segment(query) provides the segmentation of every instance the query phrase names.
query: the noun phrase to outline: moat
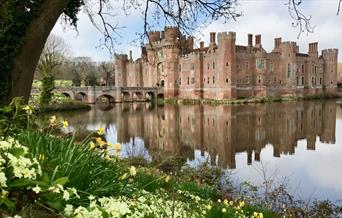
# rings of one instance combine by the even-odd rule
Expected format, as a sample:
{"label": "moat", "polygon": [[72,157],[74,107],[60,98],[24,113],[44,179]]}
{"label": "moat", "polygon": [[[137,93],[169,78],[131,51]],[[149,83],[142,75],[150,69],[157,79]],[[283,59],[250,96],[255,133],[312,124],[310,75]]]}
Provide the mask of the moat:
{"label": "moat", "polygon": [[292,194],[302,199],[314,198],[336,200],[342,199],[342,174],[339,169],[342,164],[342,101],[330,100],[328,101],[310,101],[279,103],[239,105],[169,105],[159,106],[148,103],[138,103],[116,104],[100,107],[95,105],[90,111],[84,112],[61,113],[55,114],[68,120],[70,124],[70,130],[95,130],[103,126],[106,130],[105,138],[109,142],[114,143],[118,142],[122,144],[121,156],[142,156],[150,161],[155,153],[165,153],[181,155],[186,158],[188,164],[195,165],[205,162],[223,167],[231,170],[235,181],[248,181],[257,185],[263,182],[259,169],[262,163],[270,176],[275,173],[278,180],[288,179]]}

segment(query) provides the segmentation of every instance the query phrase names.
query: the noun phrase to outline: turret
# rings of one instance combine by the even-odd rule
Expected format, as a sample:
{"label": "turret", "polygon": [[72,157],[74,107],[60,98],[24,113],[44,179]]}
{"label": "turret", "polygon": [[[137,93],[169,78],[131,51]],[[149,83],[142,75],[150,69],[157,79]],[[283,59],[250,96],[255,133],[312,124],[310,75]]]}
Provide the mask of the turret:
{"label": "turret", "polygon": [[210,40],[209,47],[211,47],[211,48],[215,46],[216,44],[216,33],[214,32],[210,32]]}
{"label": "turret", "polygon": [[148,37],[151,43],[154,42],[160,41],[160,32],[158,31],[152,31],[148,33]]}
{"label": "turret", "polygon": [[164,32],[165,36],[165,40],[168,41],[176,41],[177,38],[179,34],[179,29],[176,27],[165,27]]}
{"label": "turret", "polygon": [[127,68],[128,56],[125,54],[119,54],[115,55],[115,75],[116,73],[115,80],[116,80],[115,82],[116,86],[120,87],[124,87],[127,86]]}
{"label": "turret", "polygon": [[338,55],[338,49],[326,49],[322,51],[322,55],[324,62],[323,84],[327,91],[332,92],[336,92],[337,83],[337,79]]}

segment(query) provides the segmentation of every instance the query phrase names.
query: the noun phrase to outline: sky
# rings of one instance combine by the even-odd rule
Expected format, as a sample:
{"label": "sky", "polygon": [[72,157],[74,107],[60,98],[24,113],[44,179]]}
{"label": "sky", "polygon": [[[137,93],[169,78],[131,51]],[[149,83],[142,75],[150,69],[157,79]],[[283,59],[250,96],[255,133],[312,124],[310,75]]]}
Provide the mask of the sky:
{"label": "sky", "polygon": [[[282,37],[282,41],[296,41],[300,48],[300,52],[307,52],[309,42],[318,42],[318,49],[321,50],[327,48],[337,48],[342,52],[342,15],[336,16],[338,0],[304,0],[301,6],[301,10],[307,15],[312,17],[311,24],[314,28],[314,32],[308,34],[302,33],[298,39],[299,29],[292,27],[292,21],[286,5],[287,0],[238,0],[239,4],[237,10],[242,12],[243,16],[234,21],[223,23],[222,20],[218,20],[199,30],[200,34],[196,34],[196,42],[203,41],[207,44],[209,40],[209,33],[213,31],[216,32],[225,32],[232,31],[236,32],[237,44],[243,45],[247,44],[247,33],[262,34],[262,46],[269,52],[274,48],[274,38],[278,37]],[[108,50],[100,46],[102,35],[91,23],[86,13],[80,12],[77,31],[64,25],[58,21],[52,31],[52,33],[61,37],[68,43],[71,56],[88,56],[97,61],[111,61],[112,59]],[[143,32],[143,20],[141,14],[135,10],[130,10],[126,16],[118,6],[115,11],[116,16],[109,19],[109,22],[120,27],[117,35],[115,36],[118,43],[114,46],[117,53],[129,53],[129,49],[133,51],[133,58],[139,58],[141,51],[138,43],[133,41],[138,38],[137,33]],[[342,62],[342,55],[339,55],[339,61]]]}

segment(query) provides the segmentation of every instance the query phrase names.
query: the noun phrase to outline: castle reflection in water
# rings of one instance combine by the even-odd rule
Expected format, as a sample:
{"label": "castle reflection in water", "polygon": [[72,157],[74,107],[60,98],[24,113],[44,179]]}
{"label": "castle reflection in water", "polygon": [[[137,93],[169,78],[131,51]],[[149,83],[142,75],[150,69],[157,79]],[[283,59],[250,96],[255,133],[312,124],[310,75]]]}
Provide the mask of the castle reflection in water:
{"label": "castle reflection in water", "polygon": [[326,144],[335,144],[336,112],[338,106],[335,101],[304,101],[298,102],[263,104],[235,105],[220,105],[216,106],[206,105],[167,105],[160,107],[146,103],[132,104],[117,104],[108,111],[92,110],[78,116],[71,116],[70,123],[76,123],[104,125],[108,128],[112,125],[116,126],[117,142],[128,143],[137,137],[143,139],[145,147],[149,150],[161,150],[172,153],[180,154],[194,160],[194,149],[200,150],[202,155],[208,152],[212,158],[211,163],[232,169],[236,167],[235,154],[242,152],[247,152],[247,161],[249,165],[254,161],[260,161],[260,152],[268,144],[273,145],[273,156],[278,157],[282,154],[294,154],[298,140],[306,139],[307,149],[315,150],[317,139]]}

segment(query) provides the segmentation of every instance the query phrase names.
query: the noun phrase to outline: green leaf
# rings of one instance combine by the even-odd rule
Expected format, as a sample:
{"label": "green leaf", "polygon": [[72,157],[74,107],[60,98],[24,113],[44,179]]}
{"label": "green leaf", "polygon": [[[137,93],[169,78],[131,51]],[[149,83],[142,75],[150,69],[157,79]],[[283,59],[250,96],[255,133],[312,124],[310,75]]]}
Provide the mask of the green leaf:
{"label": "green leaf", "polygon": [[61,201],[59,200],[55,200],[57,201],[47,201],[47,204],[53,208],[59,211],[62,211],[63,209],[63,205]]}
{"label": "green leaf", "polygon": [[25,150],[24,152],[24,149],[20,148],[12,148],[10,152],[11,153],[16,157],[17,157],[17,158],[23,154],[24,154]]}
{"label": "green leaf", "polygon": [[4,204],[9,208],[11,209],[12,207],[13,209],[15,205],[14,202],[13,202],[7,198],[1,198],[1,201],[0,202]]}
{"label": "green leaf", "polygon": [[53,182],[52,182],[51,186],[56,186],[57,184],[64,185],[69,181],[68,177],[62,177],[57,179]]}
{"label": "green leaf", "polygon": [[30,186],[36,184],[36,182],[29,179],[22,178],[24,179],[17,179],[11,182],[8,186],[11,188],[20,188]]}

